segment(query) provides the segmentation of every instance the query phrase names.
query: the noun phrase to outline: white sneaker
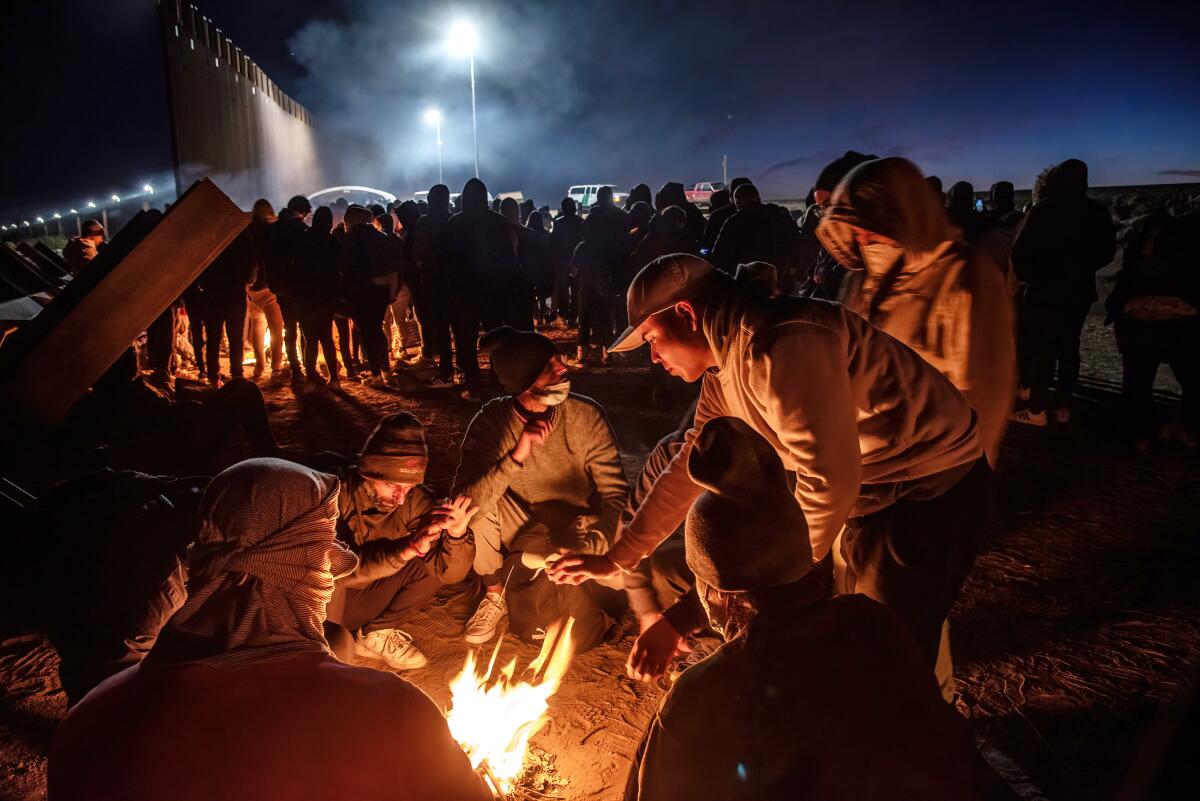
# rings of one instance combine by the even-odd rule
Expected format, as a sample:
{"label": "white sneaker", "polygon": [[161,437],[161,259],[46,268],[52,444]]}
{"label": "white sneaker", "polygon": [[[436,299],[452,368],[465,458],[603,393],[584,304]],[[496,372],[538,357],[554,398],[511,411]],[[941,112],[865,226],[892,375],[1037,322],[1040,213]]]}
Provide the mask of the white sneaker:
{"label": "white sneaker", "polygon": [[370,632],[355,641],[355,651],[357,655],[382,659],[393,670],[409,670],[424,667],[428,662],[427,658],[413,643],[411,635],[399,629],[378,629]]}
{"label": "white sneaker", "polygon": [[1021,423],[1038,427],[1044,427],[1048,425],[1048,418],[1045,411],[1034,413],[1027,409],[1010,413],[1010,420]]}
{"label": "white sneaker", "polygon": [[506,604],[502,597],[488,593],[480,603],[477,610],[467,623],[464,634],[464,639],[468,644],[477,645],[487,643],[494,637],[501,622],[507,615]]}
{"label": "white sneaker", "polygon": [[1071,419],[1071,409],[1068,407],[1060,407],[1055,409],[1054,414],[1055,422],[1059,424],[1068,424]]}

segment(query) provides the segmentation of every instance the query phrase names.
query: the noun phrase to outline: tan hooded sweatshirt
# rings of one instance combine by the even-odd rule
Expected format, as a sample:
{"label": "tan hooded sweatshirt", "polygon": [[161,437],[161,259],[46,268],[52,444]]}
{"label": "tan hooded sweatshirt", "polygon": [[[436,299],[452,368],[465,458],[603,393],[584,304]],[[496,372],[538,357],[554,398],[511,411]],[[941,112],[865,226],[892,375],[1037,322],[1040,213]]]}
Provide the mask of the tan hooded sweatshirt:
{"label": "tan hooded sweatshirt", "polygon": [[693,428],[687,432],[683,446],[650,491],[608,555],[618,566],[629,571],[677,528],[702,489],[689,478],[686,465],[699,430],[711,417],[734,416],[746,421],[771,444],[787,469],[796,472],[795,495],[808,524],[814,560],[824,558],[846,519],[854,513],[863,485],[887,484],[923,478],[972,462],[982,455],[974,417],[964,398],[946,379],[911,350],[838,304],[795,298],[769,299],[757,285],[728,282],[716,287],[706,300],[702,324],[719,367],[705,374]]}
{"label": "tan hooded sweatshirt", "polygon": [[[1011,283],[1006,248],[997,248],[988,237],[973,248],[966,243],[913,163],[898,157],[868,161],[851,171],[838,186],[816,233],[825,247],[846,268],[867,271],[859,293],[842,301],[882,330],[899,339],[940,370],[965,395],[978,416],[981,440],[990,463],[995,465],[1016,388],[1015,349]],[[864,257],[854,237],[855,228],[893,240],[898,246],[893,263],[880,265]]]}

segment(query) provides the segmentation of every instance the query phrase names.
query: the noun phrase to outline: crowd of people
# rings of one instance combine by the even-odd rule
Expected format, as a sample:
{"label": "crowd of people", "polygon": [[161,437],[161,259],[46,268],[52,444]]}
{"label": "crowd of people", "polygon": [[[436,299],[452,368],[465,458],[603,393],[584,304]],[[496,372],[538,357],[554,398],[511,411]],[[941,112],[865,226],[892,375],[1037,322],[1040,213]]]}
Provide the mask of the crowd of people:
{"label": "crowd of people", "polygon": [[[222,441],[236,423],[252,434],[256,455],[207,480],[149,461],[58,486],[29,522],[95,594],[93,605],[51,604],[45,614],[72,709],[56,735],[50,763],[50,798],[246,797],[486,798],[486,792],[429,699],[396,675],[350,664],[358,657],[403,672],[428,661],[405,625],[447,586],[473,608],[461,636],[475,647],[507,631],[535,645],[558,618],[574,617],[577,650],[600,643],[627,610],[639,626],[625,669],[634,680],[673,679],[673,687],[646,733],[627,783],[626,798],[975,798],[986,794],[987,774],[955,709],[947,616],[989,534],[994,477],[1007,424],[1068,425],[1079,367],[1080,330],[1097,295],[1095,273],[1112,261],[1119,239],[1110,209],[1087,196],[1087,166],[1070,159],[1044,172],[1026,209],[1017,210],[1012,183],[995,183],[983,202],[965,181],[948,189],[907,160],[848,152],[821,170],[799,219],[740,177],[714,195],[707,216],[674,184],[635,187],[621,209],[606,188],[589,210],[566,197],[557,211],[490,197],[476,178],[453,201],[446,185],[389,208],[290,200],[277,217],[266,199],[255,203],[250,225],[181,297],[195,370],[217,389],[192,407],[162,395],[179,363],[177,308],[150,329],[140,375],[132,350],[88,398],[86,425],[116,442],[129,433],[98,423],[133,396],[162,424],[155,442]],[[1200,217],[1190,208],[1155,209],[1125,230],[1123,267],[1106,305],[1126,367],[1122,401],[1138,443],[1159,435],[1152,386],[1158,365],[1169,363],[1185,392],[1178,438],[1195,445],[1200,292],[1194,269]],[[430,367],[429,385],[482,403],[462,438],[452,485],[440,493],[423,483],[430,458],[423,421],[406,411],[383,417],[355,457],[311,453],[279,459],[258,387],[243,374],[245,332],[252,340],[254,377],[286,373],[295,388],[357,379],[381,387],[412,367]],[[693,405],[629,482],[606,410],[571,389],[571,368],[637,356],[645,345],[651,362],[700,389]],[[547,331],[578,328],[575,351],[562,354]],[[81,530],[96,532],[83,554],[74,546]]]}

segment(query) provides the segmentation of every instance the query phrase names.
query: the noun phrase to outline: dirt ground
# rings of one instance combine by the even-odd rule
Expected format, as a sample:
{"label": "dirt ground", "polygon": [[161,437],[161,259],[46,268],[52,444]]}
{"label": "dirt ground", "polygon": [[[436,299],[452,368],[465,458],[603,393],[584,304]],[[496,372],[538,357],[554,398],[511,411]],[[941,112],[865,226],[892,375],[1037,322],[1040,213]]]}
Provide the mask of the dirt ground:
{"label": "dirt ground", "polygon": [[[1200,654],[1200,584],[1190,579],[1199,554],[1200,476],[1195,456],[1167,449],[1137,456],[1108,443],[1119,363],[1109,330],[1093,317],[1086,331],[1084,381],[1076,421],[1063,429],[1011,428],[1000,469],[998,509],[993,543],[976,564],[952,617],[954,653],[960,690],[959,710],[971,720],[983,748],[1024,798],[1063,801],[1112,798],[1148,727],[1184,688]],[[627,681],[622,667],[637,627],[627,616],[616,639],[578,658],[550,706],[551,723],[534,738],[536,774],[517,798],[619,799],[640,734],[663,697],[663,687]],[[384,391],[351,384],[338,394],[320,386],[294,394],[285,383],[263,382],[279,444],[291,450],[355,452],[379,415],[406,408],[428,422],[433,460],[429,483],[444,488],[454,471],[459,440],[476,406],[458,398],[455,390]],[[0,799],[44,799],[46,748],[65,705],[56,674],[57,657],[43,636],[16,634],[0,643]],[[626,362],[605,369],[589,368],[574,375],[575,390],[600,400],[615,425],[631,480],[654,441],[672,428],[690,398],[689,388],[642,363]],[[414,619],[409,629],[430,659],[428,667],[405,675],[445,706],[449,680],[461,669],[467,648],[459,637],[466,604],[447,593]],[[534,649],[508,642],[504,649],[532,658]]]}

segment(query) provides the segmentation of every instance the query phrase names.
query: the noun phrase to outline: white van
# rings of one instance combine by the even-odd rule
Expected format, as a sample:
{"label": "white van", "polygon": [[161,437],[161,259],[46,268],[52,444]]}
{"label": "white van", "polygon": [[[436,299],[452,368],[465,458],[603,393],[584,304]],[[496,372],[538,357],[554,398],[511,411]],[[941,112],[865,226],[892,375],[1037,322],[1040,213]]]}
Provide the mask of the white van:
{"label": "white van", "polygon": [[591,185],[573,185],[567,191],[567,196],[575,200],[581,210],[586,210],[596,203],[601,186],[609,186],[613,191],[614,204],[621,205],[628,193],[619,193],[617,185],[609,184],[593,184]]}

